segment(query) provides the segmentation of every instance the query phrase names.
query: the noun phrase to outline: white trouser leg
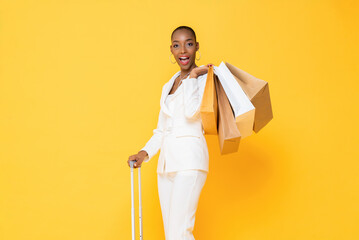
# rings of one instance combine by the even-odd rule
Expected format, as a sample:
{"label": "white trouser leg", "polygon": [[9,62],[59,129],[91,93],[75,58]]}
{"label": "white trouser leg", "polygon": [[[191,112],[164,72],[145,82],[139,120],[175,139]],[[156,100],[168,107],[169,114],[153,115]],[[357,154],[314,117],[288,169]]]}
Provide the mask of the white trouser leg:
{"label": "white trouser leg", "polygon": [[158,174],[158,180],[157,178],[158,186],[158,190],[161,208],[163,222],[165,235],[165,239],[168,239],[168,222],[170,209],[171,197],[173,182],[173,178],[176,174],[171,172],[172,173]]}
{"label": "white trouser leg", "polygon": [[207,172],[199,170],[187,170],[161,174],[158,174],[158,190],[159,194],[164,226],[165,230],[166,240],[195,240],[192,232],[194,228],[195,216],[201,191],[205,183],[207,176]]}

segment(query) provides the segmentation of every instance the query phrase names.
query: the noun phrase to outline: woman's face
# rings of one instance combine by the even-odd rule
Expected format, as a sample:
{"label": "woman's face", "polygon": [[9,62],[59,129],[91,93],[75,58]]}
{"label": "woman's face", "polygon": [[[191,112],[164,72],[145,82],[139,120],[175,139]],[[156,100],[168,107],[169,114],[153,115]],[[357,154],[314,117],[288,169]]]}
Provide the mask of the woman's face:
{"label": "woman's face", "polygon": [[182,70],[187,70],[191,69],[192,66],[195,66],[195,62],[196,52],[199,48],[199,43],[195,41],[193,34],[188,30],[184,29],[180,29],[180,30],[175,31],[174,35],[173,33],[172,43],[170,47],[172,53],[181,69]]}

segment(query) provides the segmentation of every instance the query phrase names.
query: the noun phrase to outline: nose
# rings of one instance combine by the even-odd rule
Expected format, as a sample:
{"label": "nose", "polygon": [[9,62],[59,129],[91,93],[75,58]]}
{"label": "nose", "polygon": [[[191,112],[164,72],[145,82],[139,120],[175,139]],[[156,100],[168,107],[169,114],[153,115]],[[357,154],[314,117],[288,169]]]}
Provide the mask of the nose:
{"label": "nose", "polygon": [[181,52],[182,54],[186,52],[185,50],[186,50],[185,46],[182,46],[181,48]]}

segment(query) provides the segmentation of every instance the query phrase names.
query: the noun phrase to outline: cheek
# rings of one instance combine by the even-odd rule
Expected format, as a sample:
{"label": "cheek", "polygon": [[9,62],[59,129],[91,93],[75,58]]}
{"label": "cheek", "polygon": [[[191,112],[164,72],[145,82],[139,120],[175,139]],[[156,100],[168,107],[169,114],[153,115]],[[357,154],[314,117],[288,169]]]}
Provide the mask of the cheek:
{"label": "cheek", "polygon": [[194,46],[190,48],[190,52],[194,55],[196,52],[196,47]]}

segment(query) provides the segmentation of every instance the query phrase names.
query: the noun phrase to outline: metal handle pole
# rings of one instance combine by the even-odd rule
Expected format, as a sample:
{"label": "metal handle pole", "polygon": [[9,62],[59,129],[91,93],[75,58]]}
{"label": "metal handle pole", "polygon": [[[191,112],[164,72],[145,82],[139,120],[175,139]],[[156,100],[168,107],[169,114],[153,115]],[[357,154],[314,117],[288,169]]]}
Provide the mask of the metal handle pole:
{"label": "metal handle pole", "polygon": [[141,189],[141,167],[139,167],[138,170],[139,192],[139,219],[140,235],[140,240],[143,240],[143,234],[142,217],[142,206]]}
{"label": "metal handle pole", "polygon": [[134,176],[133,169],[134,161],[130,161],[131,173],[131,216],[132,234],[132,240],[135,240],[135,216],[134,199]]}

